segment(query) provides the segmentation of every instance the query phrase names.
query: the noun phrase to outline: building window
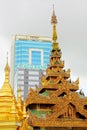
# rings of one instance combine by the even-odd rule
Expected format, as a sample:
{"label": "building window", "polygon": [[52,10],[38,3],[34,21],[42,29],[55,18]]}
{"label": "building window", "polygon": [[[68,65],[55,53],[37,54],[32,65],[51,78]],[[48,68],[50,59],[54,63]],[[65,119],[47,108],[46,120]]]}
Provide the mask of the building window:
{"label": "building window", "polygon": [[19,69],[18,74],[24,74],[24,70],[20,70]]}
{"label": "building window", "polygon": [[24,81],[20,80],[18,81],[18,85],[21,84],[19,85],[24,85]]}
{"label": "building window", "polygon": [[32,51],[32,62],[31,60],[32,64],[33,65],[41,65],[41,52],[39,51]]}
{"label": "building window", "polygon": [[38,82],[34,81],[29,81],[29,85],[39,85],[39,82],[37,81]]}
{"label": "building window", "polygon": [[35,76],[29,76],[29,80],[39,80],[39,77]]}
{"label": "building window", "polygon": [[39,65],[43,66],[43,49],[29,49],[29,64],[32,65]]}
{"label": "building window", "polygon": [[37,71],[29,71],[29,75],[39,75],[39,72]]}
{"label": "building window", "polygon": [[21,80],[19,79],[24,80],[24,76],[18,75],[18,79]]}

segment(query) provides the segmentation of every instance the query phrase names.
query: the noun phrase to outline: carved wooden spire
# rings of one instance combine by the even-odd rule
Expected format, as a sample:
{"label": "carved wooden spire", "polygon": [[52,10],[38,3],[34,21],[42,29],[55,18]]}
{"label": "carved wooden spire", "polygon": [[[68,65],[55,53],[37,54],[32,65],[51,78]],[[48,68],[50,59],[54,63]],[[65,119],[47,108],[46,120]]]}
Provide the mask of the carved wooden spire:
{"label": "carved wooden spire", "polygon": [[56,42],[57,38],[57,34],[56,29],[57,20],[54,9],[54,4],[53,7],[53,14],[51,20],[52,25],[53,23],[53,37],[52,38],[53,42]]}
{"label": "carved wooden spire", "polygon": [[53,23],[53,34],[52,38],[53,46],[53,50],[54,50],[58,49],[58,45],[57,40],[58,37],[57,36],[56,28],[57,20],[54,9],[54,4],[53,7],[53,14],[51,20],[52,25]]}

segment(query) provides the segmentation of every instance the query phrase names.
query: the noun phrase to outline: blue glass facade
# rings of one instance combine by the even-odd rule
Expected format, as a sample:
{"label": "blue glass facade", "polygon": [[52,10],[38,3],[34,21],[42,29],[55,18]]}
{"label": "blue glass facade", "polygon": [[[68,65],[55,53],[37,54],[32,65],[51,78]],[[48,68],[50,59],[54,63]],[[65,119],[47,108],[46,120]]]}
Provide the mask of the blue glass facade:
{"label": "blue glass facade", "polygon": [[41,65],[41,52],[39,51],[32,51],[32,62],[31,60],[32,65]]}
{"label": "blue glass facade", "polygon": [[14,59],[15,60],[14,65],[14,69],[15,69],[19,66],[25,65],[29,66],[29,64],[32,68],[32,66],[36,66],[38,68],[41,66],[45,66],[43,67],[47,66],[48,63],[49,65],[49,61],[50,51],[52,47],[52,43],[50,42],[39,41],[27,40],[16,40],[15,43],[15,50],[14,48],[15,52]]}

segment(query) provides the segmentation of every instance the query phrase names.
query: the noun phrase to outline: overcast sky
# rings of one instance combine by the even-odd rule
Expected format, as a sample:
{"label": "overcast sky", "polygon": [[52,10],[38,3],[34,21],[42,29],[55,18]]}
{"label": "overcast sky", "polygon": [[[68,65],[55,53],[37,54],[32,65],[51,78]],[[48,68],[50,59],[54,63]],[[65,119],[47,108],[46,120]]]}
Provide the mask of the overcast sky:
{"label": "overcast sky", "polygon": [[52,14],[52,6],[54,3],[55,7],[55,11],[58,21],[57,27],[58,39],[59,44],[62,51],[62,58],[65,62],[65,67],[66,69],[70,68],[71,70],[71,80],[75,80],[78,76],[80,80],[80,89],[81,87],[86,95],[87,95],[87,0],[0,0],[0,86],[2,86],[4,78],[4,68],[6,61],[6,55],[7,51],[9,52],[8,56],[9,60],[9,65],[10,63],[10,49],[12,42],[12,36],[16,34],[22,34],[26,35],[30,34],[34,35],[47,36],[51,37],[52,31],[52,27],[50,22]]}

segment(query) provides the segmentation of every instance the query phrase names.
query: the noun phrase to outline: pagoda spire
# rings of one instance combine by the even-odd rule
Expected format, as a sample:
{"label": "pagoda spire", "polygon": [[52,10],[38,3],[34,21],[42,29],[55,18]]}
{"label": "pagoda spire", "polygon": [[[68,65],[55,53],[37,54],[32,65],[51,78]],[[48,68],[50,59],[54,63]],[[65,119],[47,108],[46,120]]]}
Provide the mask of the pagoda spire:
{"label": "pagoda spire", "polygon": [[8,51],[7,54],[7,62],[5,68],[5,82],[9,82],[9,80],[10,68],[8,64]]}
{"label": "pagoda spire", "polygon": [[53,14],[51,20],[51,24],[53,24],[53,37],[52,38],[53,42],[56,42],[57,38],[57,34],[56,29],[57,20],[54,9],[54,4],[53,7]]}
{"label": "pagoda spire", "polygon": [[22,110],[22,103],[21,92],[21,88],[19,86],[18,91],[18,107],[20,110],[21,112]]}

